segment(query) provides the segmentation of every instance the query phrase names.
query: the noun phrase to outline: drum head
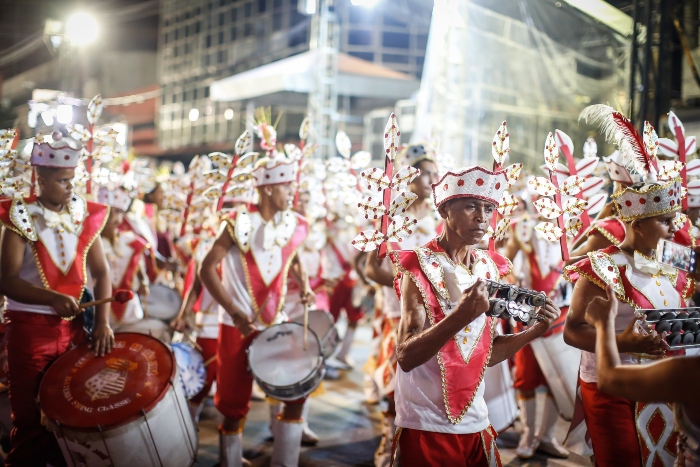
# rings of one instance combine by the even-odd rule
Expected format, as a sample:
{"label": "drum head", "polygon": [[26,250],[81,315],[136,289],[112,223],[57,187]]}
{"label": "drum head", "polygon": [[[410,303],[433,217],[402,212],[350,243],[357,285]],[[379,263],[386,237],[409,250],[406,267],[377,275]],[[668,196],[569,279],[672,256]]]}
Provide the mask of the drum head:
{"label": "drum head", "polygon": [[[328,312],[321,310],[310,310],[308,314],[308,323],[309,327],[316,335],[319,339],[323,339],[334,324],[331,316]],[[291,321],[304,325],[303,324],[303,316]]]}
{"label": "drum head", "polygon": [[312,374],[322,359],[319,341],[313,331],[308,332],[306,350],[303,349],[303,326],[297,323],[290,323],[276,325],[268,328],[259,334],[250,345],[248,359],[251,370],[255,376],[264,382],[273,386],[282,387],[293,385],[304,380]]}
{"label": "drum head", "polygon": [[86,344],[68,351],[50,366],[41,383],[39,394],[41,409],[53,422],[75,430],[95,431],[98,425],[104,430],[118,427],[131,422],[142,416],[142,411],[149,412],[163,397],[168,390],[176,371],[174,356],[168,347],[157,339],[142,334],[116,333],[115,345],[111,353],[103,357],[96,357]]}
{"label": "drum head", "polygon": [[179,293],[175,290],[160,284],[154,284],[149,287],[149,295],[145,301],[145,308],[148,314],[148,317],[162,320],[169,321],[177,317],[182,304],[182,300]]}
{"label": "drum head", "polygon": [[174,354],[182,384],[186,396],[189,400],[201,391],[205,384],[206,372],[202,355],[196,350],[185,343],[180,342],[170,344],[172,350]]}

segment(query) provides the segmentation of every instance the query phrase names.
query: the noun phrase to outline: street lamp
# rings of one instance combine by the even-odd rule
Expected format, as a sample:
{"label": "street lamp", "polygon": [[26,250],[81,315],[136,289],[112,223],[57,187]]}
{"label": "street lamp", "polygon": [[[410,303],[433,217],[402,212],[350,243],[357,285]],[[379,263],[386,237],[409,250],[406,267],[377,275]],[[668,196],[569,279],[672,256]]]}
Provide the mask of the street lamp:
{"label": "street lamp", "polygon": [[69,16],[65,24],[65,35],[72,45],[79,46],[87,45],[93,42],[97,38],[99,31],[99,27],[96,19],[92,14],[85,12],[77,12]]}
{"label": "street lamp", "polygon": [[380,1],[378,0],[351,0],[352,5],[355,6],[363,7],[372,8]]}

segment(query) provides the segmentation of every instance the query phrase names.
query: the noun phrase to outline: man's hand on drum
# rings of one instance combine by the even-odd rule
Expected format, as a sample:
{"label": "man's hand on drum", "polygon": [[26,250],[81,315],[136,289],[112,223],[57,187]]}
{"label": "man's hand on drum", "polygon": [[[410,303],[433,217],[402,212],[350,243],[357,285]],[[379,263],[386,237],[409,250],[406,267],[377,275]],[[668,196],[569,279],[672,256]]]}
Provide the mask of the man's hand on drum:
{"label": "man's hand on drum", "polygon": [[192,313],[190,312],[179,313],[175,319],[171,321],[170,326],[173,330],[179,332],[183,333],[187,333],[193,330],[192,321],[190,317]]}
{"label": "man's hand on drum", "polygon": [[314,304],[316,300],[316,296],[312,289],[308,287],[300,293],[301,303],[305,305],[310,305]]}
{"label": "man's hand on drum", "polygon": [[108,354],[112,350],[114,343],[114,334],[108,323],[104,322],[105,323],[96,323],[92,335],[92,341],[90,346],[96,356],[102,356]]}
{"label": "man's hand on drum", "polygon": [[253,323],[247,316],[240,312],[236,312],[232,313],[232,317],[234,324],[239,331],[245,336],[249,335],[256,330],[256,329]]}
{"label": "man's hand on drum", "polygon": [[459,302],[454,312],[463,318],[463,325],[466,326],[489,309],[489,296],[485,280],[479,278],[474,284],[463,291]]}
{"label": "man's hand on drum", "polygon": [[561,314],[561,310],[548,298],[544,307],[540,307],[538,311],[537,315],[539,319],[532,327],[536,329],[543,334],[557,321]]}
{"label": "man's hand on drum", "polygon": [[150,293],[150,289],[148,284],[146,284],[142,283],[139,287],[138,291],[138,295],[142,298],[144,298],[148,297]]}
{"label": "man's hand on drum", "polygon": [[72,318],[80,314],[83,310],[80,308],[79,303],[74,297],[58,293],[56,293],[51,303],[51,305],[58,315],[64,318]]}

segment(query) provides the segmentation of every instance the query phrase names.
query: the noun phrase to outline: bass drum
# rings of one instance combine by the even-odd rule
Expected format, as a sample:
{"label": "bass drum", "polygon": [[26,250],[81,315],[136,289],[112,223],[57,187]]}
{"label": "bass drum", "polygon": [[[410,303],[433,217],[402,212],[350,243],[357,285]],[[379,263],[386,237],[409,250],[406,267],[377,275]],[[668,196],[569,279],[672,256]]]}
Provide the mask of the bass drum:
{"label": "bass drum", "polygon": [[128,333],[135,333],[144,334],[155,338],[165,343],[169,343],[171,340],[171,330],[168,324],[160,320],[154,319],[143,319],[130,323],[117,325],[113,328],[115,332]]}
{"label": "bass drum", "polygon": [[181,467],[191,466],[194,462],[198,446],[197,434],[178,375],[174,355],[167,346],[158,340],[142,334],[116,333],[113,351],[105,357],[96,357],[86,344],[69,350],[50,366],[41,383],[39,394],[41,410],[46,416],[47,426],[56,436],[67,464],[73,466],[150,467],[154,466]]}
{"label": "bass drum", "polygon": [[573,418],[580,361],[581,357],[581,350],[568,345],[564,341],[563,332],[557,332],[551,335],[533,340],[530,344],[536,359],[544,376],[547,381],[555,403],[562,418],[570,422]]}
{"label": "bass drum", "polygon": [[497,433],[501,433],[513,425],[518,415],[518,410],[513,382],[507,360],[492,367],[487,367],[485,372],[484,381],[485,388],[484,397],[487,406],[489,421]]}
{"label": "bass drum", "polygon": [[178,291],[161,284],[152,284],[149,289],[149,295],[143,303],[144,310],[149,318],[158,319],[168,323],[177,317],[182,304],[182,299]]}
{"label": "bass drum", "polygon": [[307,396],[319,386],[325,373],[320,343],[315,333],[310,328],[307,334],[306,350],[304,347],[303,326],[297,323],[288,322],[269,327],[255,337],[248,349],[248,360],[250,369],[256,381],[265,394],[272,398],[284,401],[293,401]]}

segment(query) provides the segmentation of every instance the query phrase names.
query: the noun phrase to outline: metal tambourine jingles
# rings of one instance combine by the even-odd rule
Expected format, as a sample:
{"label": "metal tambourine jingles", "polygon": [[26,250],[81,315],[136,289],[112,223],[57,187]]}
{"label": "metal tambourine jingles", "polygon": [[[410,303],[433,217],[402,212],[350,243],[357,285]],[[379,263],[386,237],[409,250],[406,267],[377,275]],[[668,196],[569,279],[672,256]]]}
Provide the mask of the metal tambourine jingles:
{"label": "metal tambourine jingles", "polygon": [[486,283],[490,298],[490,306],[486,314],[493,317],[500,317],[506,319],[512,318],[523,323],[528,324],[534,321],[539,321],[543,319],[540,315],[533,313],[534,309],[545,306],[547,298],[544,293],[518,287],[513,285],[500,283],[487,280]]}

